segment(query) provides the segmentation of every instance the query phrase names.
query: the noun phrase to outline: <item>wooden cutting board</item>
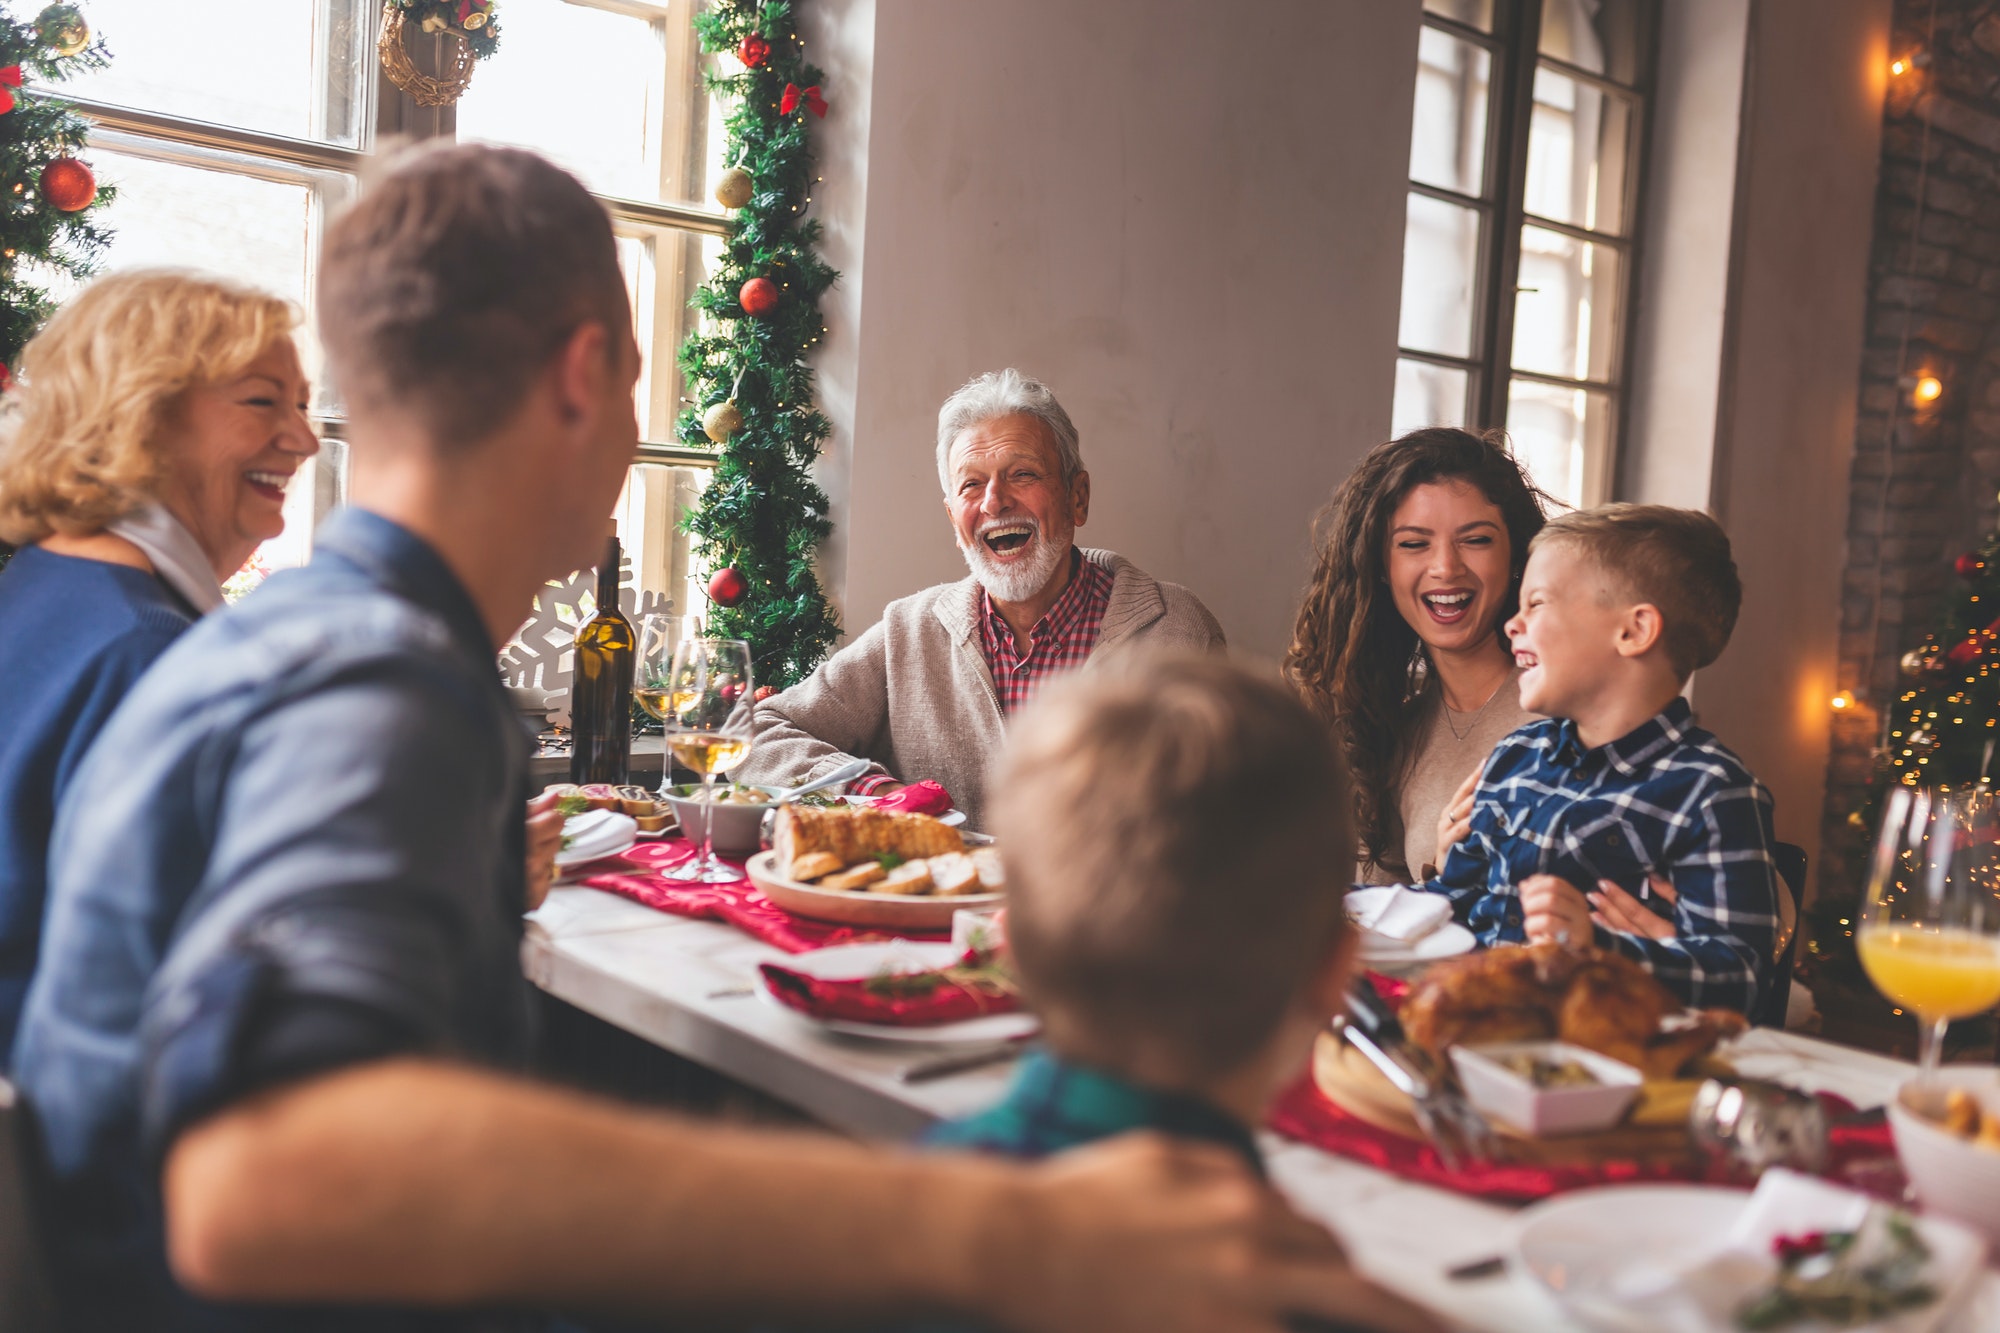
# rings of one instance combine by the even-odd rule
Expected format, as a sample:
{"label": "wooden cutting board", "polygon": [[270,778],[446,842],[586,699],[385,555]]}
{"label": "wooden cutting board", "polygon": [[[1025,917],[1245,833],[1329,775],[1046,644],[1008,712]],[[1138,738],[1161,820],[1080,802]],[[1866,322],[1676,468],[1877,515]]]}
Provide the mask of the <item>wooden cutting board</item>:
{"label": "wooden cutting board", "polygon": [[[1692,1157],[1693,1146],[1687,1130],[1688,1113],[1696,1092],[1706,1077],[1722,1068],[1711,1059],[1691,1078],[1646,1083],[1622,1124],[1603,1131],[1547,1138],[1532,1138],[1495,1121],[1507,1160],[1536,1165],[1591,1164],[1615,1160],[1671,1162]],[[1413,1139],[1424,1137],[1416,1122],[1411,1101],[1350,1044],[1330,1032],[1319,1036],[1314,1055],[1314,1078],[1319,1089],[1340,1108],[1375,1127]]]}

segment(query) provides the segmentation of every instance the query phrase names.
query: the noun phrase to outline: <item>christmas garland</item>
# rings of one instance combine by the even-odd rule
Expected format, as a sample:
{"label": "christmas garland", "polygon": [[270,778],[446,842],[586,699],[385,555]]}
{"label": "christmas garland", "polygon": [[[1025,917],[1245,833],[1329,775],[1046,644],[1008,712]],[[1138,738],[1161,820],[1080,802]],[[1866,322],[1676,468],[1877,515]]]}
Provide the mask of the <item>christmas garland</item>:
{"label": "christmas garland", "polygon": [[[99,188],[89,167],[76,156],[85,147],[90,125],[61,99],[44,95],[39,88],[106,65],[108,57],[76,5],[55,3],[42,10],[33,22],[21,22],[0,10],[0,392],[6,389],[22,349],[57,305],[39,279],[52,273],[82,280],[91,276],[110,235],[94,218],[115,192]],[[0,544],[0,567],[5,565],[8,549]],[[23,86],[29,77],[38,87]]]}
{"label": "christmas garland", "polygon": [[809,126],[827,113],[822,73],[808,63],[786,0],[719,0],[694,20],[705,53],[734,52],[744,72],[709,76],[709,88],[734,100],[726,125],[727,159],[732,165],[716,184],[717,201],[734,210],[721,260],[692,301],[719,329],[687,338],[678,359],[693,406],[681,415],[676,434],[684,444],[720,449],[714,475],[688,525],[712,577],[710,630],[751,643],[758,682],[783,689],[812,671],[839,637],[839,623],[817,577],[815,551],[831,530],[827,499],[811,472],[831,425],[815,406],[808,351],[825,332],[817,302],[838,275],[815,255],[820,223],[807,216],[814,182]]}

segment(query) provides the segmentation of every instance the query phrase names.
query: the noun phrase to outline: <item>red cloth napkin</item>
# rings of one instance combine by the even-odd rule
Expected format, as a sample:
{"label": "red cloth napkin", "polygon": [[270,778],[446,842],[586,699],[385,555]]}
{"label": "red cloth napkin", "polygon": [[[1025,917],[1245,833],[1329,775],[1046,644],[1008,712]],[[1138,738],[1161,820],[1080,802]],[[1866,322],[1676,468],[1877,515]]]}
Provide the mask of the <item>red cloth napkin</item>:
{"label": "red cloth napkin", "polygon": [[759,966],[775,997],[789,1007],[813,1017],[899,1026],[927,1026],[1016,1011],[1020,1004],[1015,996],[966,986],[941,978],[931,987],[918,991],[887,988],[875,979],[821,979],[780,965],[767,963]]}
{"label": "red cloth napkin", "polygon": [[[686,839],[671,838],[641,843],[620,857],[603,862],[604,868],[580,880],[583,885],[623,896],[669,914],[725,922],[772,946],[795,954],[833,945],[889,938],[880,933],[796,916],[773,904],[745,878],[727,883],[709,884],[670,880],[658,873],[696,852]],[[949,941],[949,931],[899,930],[895,935],[913,940]],[[733,865],[736,858],[722,858]]]}
{"label": "red cloth napkin", "polygon": [[927,815],[941,815],[952,808],[952,800],[944,788],[935,781],[925,780],[908,785],[891,794],[870,801],[875,808]]}

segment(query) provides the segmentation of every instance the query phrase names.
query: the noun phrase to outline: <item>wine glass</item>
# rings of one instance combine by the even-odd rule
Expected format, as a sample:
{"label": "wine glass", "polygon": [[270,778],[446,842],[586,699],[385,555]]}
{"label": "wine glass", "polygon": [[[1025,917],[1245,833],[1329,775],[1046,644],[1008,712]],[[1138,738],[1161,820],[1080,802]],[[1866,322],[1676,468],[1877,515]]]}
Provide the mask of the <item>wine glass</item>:
{"label": "wine glass", "polygon": [[750,649],[745,641],[688,636],[675,648],[664,685],[647,687],[664,689],[666,743],[674,759],[702,775],[703,843],[698,857],[665,873],[668,878],[699,882],[728,882],[743,878],[739,870],[716,859],[712,846],[714,777],[734,768],[750,755],[754,739],[754,680]]}
{"label": "wine glass", "polygon": [[1991,789],[1956,790],[1897,786],[1888,793],[1870,872],[1866,904],[1856,933],[1857,951],[1868,976],[1884,995],[1916,1016],[1920,1025],[1920,1082],[1930,1083],[1939,1065],[1943,1036],[1951,1020],[1977,1014],[2000,1002],[2000,805]]}
{"label": "wine glass", "polygon": [[[692,635],[679,628],[681,618],[670,613],[654,612],[642,617],[639,627],[633,699],[651,716],[671,730],[676,706],[671,685],[675,651],[680,641]],[[672,762],[663,756],[661,783],[657,794],[663,801],[669,795],[672,782]]]}

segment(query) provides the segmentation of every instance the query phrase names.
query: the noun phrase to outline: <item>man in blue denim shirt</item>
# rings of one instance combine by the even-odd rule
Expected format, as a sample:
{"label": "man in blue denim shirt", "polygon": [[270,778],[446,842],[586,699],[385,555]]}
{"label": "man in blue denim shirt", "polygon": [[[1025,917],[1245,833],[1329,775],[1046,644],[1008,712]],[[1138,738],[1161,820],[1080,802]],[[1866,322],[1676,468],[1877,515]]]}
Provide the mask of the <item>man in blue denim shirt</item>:
{"label": "man in blue denim shirt", "polygon": [[16,1071],[44,1127],[49,1234],[67,1322],[78,1329],[502,1328],[535,1325],[549,1307],[726,1317],[955,1313],[1056,1330],[1236,1328],[1275,1333],[1283,1310],[1338,1308],[1356,1281],[1329,1240],[1220,1151],[1128,1139],[1046,1170],[882,1154],[836,1141],[702,1129],[525,1082],[530,997],[517,965],[523,888],[523,747],[492,660],[543,582],[591,559],[637,442],[632,393],[640,365],[608,217],[577,181],[528,153],[460,145],[419,152],[379,179],[328,232],[319,276],[322,342],[349,411],[354,510],[330,524],[314,560],[188,634],[120,708],[72,784],[54,839],[48,936],[26,1015]]}

